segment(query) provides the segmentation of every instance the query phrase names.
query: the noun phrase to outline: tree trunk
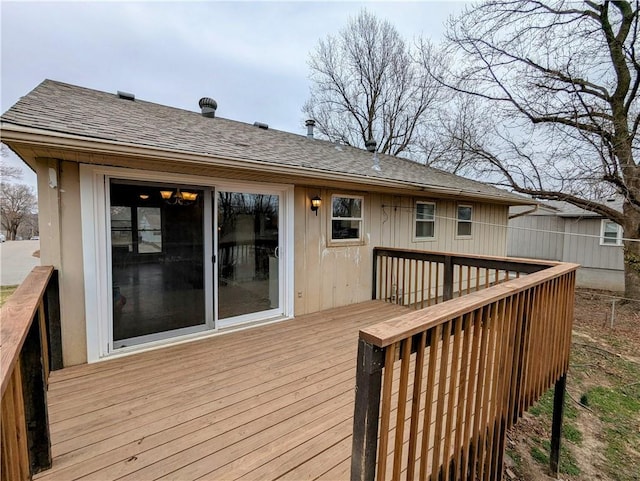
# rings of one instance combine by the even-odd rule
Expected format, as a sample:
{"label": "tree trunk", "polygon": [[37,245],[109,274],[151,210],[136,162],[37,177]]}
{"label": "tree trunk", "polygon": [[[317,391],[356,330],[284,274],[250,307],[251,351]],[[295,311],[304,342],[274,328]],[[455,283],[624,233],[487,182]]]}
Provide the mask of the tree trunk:
{"label": "tree trunk", "polygon": [[624,261],[625,283],[625,297],[629,299],[640,300],[640,211],[632,206],[627,201],[622,208],[625,216],[625,222],[623,226],[624,232],[624,238],[629,240],[623,241],[624,247]]}

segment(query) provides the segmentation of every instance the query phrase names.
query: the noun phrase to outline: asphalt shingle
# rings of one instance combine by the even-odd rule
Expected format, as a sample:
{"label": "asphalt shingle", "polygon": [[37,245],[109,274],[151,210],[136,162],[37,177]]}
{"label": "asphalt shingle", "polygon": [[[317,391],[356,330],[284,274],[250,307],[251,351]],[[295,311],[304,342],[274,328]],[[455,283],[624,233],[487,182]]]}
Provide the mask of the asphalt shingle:
{"label": "asphalt shingle", "polygon": [[372,184],[386,179],[416,186],[456,190],[463,194],[480,195],[516,204],[527,203],[525,198],[483,183],[464,178],[405,159],[379,154],[380,172],[373,170],[372,154],[364,150],[273,129],[261,129],[249,124],[221,118],[206,118],[199,113],[139,100],[120,99],[117,95],[49,80],[45,80],[2,115],[2,123],[40,129],[51,133],[72,134],[94,140],[103,140],[171,151],[177,151],[211,157],[213,163],[216,158],[247,160],[307,169],[321,173],[342,173],[362,177]]}

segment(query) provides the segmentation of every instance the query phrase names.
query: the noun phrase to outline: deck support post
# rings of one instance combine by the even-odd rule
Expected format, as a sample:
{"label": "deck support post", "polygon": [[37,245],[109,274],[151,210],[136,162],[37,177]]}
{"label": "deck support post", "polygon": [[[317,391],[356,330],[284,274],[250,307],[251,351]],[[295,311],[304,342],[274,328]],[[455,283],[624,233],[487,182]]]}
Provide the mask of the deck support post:
{"label": "deck support post", "polygon": [[53,270],[50,280],[47,286],[44,299],[46,312],[49,360],[49,364],[50,370],[58,370],[63,368],[62,344],[61,335],[59,287],[58,270]]}
{"label": "deck support post", "polygon": [[449,300],[453,298],[453,288],[454,268],[453,261],[452,257],[448,255],[444,257],[444,268],[443,291],[443,300],[445,301]]}
{"label": "deck support post", "polygon": [[31,326],[25,340],[20,359],[22,370],[22,383],[27,433],[27,442],[31,475],[51,468],[52,464],[51,446],[47,405],[47,398],[45,374],[43,359],[42,342],[46,342],[41,336],[40,326],[38,322],[32,322]]}
{"label": "deck support post", "polygon": [[384,363],[384,350],[359,338],[357,360],[356,385],[351,468],[351,481],[373,481],[375,477],[379,416],[382,378],[382,370]]}
{"label": "deck support post", "polygon": [[554,405],[552,423],[552,429],[550,453],[550,469],[553,476],[558,480],[559,470],[559,463],[561,443],[562,425],[564,406],[564,402],[566,387],[566,373],[564,373],[555,384],[554,399]]}

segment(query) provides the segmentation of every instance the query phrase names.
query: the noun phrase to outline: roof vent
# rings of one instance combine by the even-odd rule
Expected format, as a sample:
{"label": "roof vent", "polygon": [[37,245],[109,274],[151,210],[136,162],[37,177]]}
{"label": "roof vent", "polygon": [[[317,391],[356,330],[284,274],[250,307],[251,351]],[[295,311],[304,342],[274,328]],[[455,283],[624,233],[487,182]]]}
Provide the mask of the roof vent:
{"label": "roof vent", "polygon": [[268,124],[259,122],[254,122],[254,124],[253,125],[261,129],[267,130],[269,128]]}
{"label": "roof vent", "polygon": [[381,172],[381,169],[379,161],[378,153],[374,151],[373,154],[373,163],[371,168],[375,171],[377,172]]}
{"label": "roof vent", "polygon": [[199,104],[201,111],[202,116],[210,118],[214,118],[217,107],[217,103],[213,98],[204,97],[199,100]]}
{"label": "roof vent", "polygon": [[369,140],[365,142],[365,146],[368,151],[371,152],[375,152],[377,144],[375,140],[371,139],[369,139]]}
{"label": "roof vent", "polygon": [[122,91],[117,91],[117,94],[120,99],[128,100],[133,101],[135,100],[135,95],[132,93],[130,93]]}
{"label": "roof vent", "polygon": [[316,123],[314,119],[309,119],[305,121],[305,125],[307,128],[307,138],[312,139],[314,138],[314,128]]}

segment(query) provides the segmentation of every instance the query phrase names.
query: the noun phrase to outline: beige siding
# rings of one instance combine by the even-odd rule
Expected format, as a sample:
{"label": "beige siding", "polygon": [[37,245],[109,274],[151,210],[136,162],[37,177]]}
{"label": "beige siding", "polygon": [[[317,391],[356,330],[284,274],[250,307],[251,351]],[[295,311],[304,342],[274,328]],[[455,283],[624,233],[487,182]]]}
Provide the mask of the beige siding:
{"label": "beige siding", "polygon": [[[509,221],[510,228],[508,234],[508,247],[507,251],[509,256],[541,259],[561,261],[563,256],[564,237],[564,219],[556,216],[537,216],[532,215],[518,217]],[[552,232],[559,232],[557,235]]]}
{"label": "beige siding", "polygon": [[[456,238],[457,203],[430,198],[406,197],[373,193],[365,194],[364,219],[365,244],[353,246],[330,246],[326,238],[330,235],[330,201],[332,193],[363,194],[359,192],[297,187],[295,194],[295,314],[299,315],[370,299],[372,276],[372,249],[377,246],[492,255],[506,255],[506,227],[508,212],[507,206],[472,203],[464,203],[473,206],[473,219],[472,236],[468,239]],[[415,200],[436,202],[435,240],[430,241],[418,241],[414,239]],[[324,201],[316,216],[310,209],[310,198],[318,194]]]}
{"label": "beige siding", "polygon": [[601,223],[601,219],[566,219],[565,224],[565,231],[567,234],[564,240],[564,261],[578,263],[587,268],[595,268],[621,270],[624,268],[623,263],[623,250],[622,246],[604,246],[600,245]]}

